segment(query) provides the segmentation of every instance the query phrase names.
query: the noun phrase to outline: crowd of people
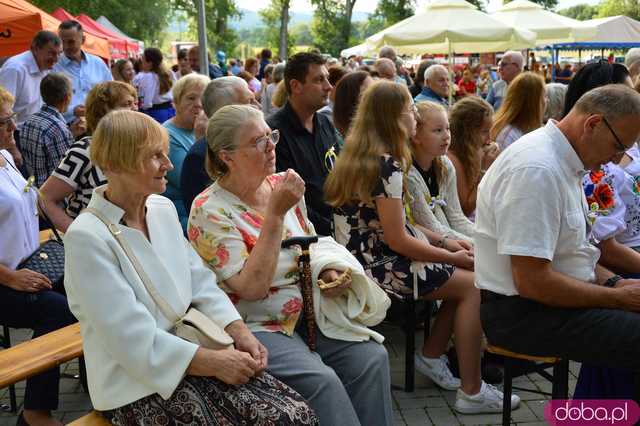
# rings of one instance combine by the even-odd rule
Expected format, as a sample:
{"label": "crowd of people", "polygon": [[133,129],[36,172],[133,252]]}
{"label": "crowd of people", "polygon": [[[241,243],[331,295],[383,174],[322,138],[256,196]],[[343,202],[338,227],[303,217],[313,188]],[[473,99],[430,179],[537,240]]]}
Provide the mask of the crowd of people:
{"label": "crowd of people", "polygon": [[[36,337],[79,320],[92,404],[112,424],[202,423],[389,425],[393,423],[389,360],[382,335],[372,327],[384,320],[390,304],[419,299],[439,302],[430,336],[414,355],[416,370],[444,389],[456,391],[454,410],[466,414],[502,412],[503,394],[482,372],[481,359],[486,341],[517,352],[569,358],[584,363],[576,392],[580,397],[634,396],[631,373],[640,367],[640,280],[640,153],[635,141],[640,137],[640,96],[634,88],[640,54],[630,50],[627,65],[600,61],[582,66],[566,84],[548,83],[518,51],[505,52],[498,66],[500,79],[492,82],[487,70],[463,70],[454,86],[448,68],[426,59],[412,78],[390,46],[382,49],[371,67],[351,58],[343,65],[312,52],[298,53],[277,64],[268,49],[241,64],[219,52],[207,73],[200,73],[198,46],[178,52],[178,66],[170,70],[158,48],[146,48],[139,62],[120,60],[111,67],[82,49],[83,29],[77,21],[64,21],[56,32],[37,32],[29,50],[5,61],[0,75],[0,324],[32,328]],[[50,225],[65,233],[65,288],[54,286],[45,275],[18,265],[38,248],[38,231]],[[59,425],[50,413],[57,408],[59,371],[54,369],[29,379],[19,425]],[[173,316],[180,317],[195,307],[231,335],[234,346],[215,350],[175,336]],[[302,248],[282,243],[320,237],[311,247],[309,269],[301,269]],[[446,353],[453,341],[456,370]],[[517,408],[521,398],[513,394],[510,406]],[[39,209],[52,223],[39,221]]]}

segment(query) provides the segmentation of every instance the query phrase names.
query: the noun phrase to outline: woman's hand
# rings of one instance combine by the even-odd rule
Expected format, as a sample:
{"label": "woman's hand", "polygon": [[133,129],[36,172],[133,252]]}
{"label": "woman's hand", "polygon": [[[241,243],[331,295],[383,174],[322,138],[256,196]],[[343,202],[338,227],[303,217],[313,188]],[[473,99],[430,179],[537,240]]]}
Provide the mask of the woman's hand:
{"label": "woman's hand", "polygon": [[235,385],[246,384],[259,371],[258,364],[248,353],[233,349],[213,350],[200,347],[197,350],[187,370],[187,374],[197,376],[214,377],[228,384]]}
{"label": "woman's hand", "polygon": [[499,154],[500,152],[499,146],[494,142],[490,142],[492,143],[482,146],[482,153],[481,168],[484,170],[488,169]]}
{"label": "woman's hand", "polygon": [[14,272],[8,282],[8,286],[16,291],[29,292],[37,292],[43,290],[47,290],[52,288],[52,283],[46,276],[37,272],[26,269],[21,269]]}
{"label": "woman's hand", "polygon": [[459,240],[453,240],[451,241],[456,241],[458,245],[459,245],[464,249],[473,252],[473,244],[465,240],[457,239]]}
{"label": "woman's hand", "polygon": [[240,351],[250,354],[254,360],[258,363],[257,375],[266,369],[268,362],[268,351],[252,333],[243,321],[237,320],[228,325],[224,330],[234,339],[235,348]]}
{"label": "woman's hand", "polygon": [[452,259],[450,263],[458,267],[470,270],[474,270],[474,255],[470,252],[465,250],[461,250],[454,253],[452,253]]}
{"label": "woman's hand", "polygon": [[[341,296],[350,287],[352,282],[351,277],[339,285],[335,287],[327,289],[320,289],[323,296],[332,298]],[[343,273],[334,269],[326,269],[321,273],[319,278],[326,283],[329,283],[336,280]]]}
{"label": "woman's hand", "polygon": [[208,123],[208,118],[204,112],[205,111],[201,111],[196,117],[194,123],[194,132],[195,140],[197,141],[201,139],[206,136],[206,132]]}
{"label": "woman's hand", "polygon": [[292,169],[288,169],[285,173],[283,178],[280,182],[276,184],[270,196],[267,208],[267,212],[274,215],[282,217],[295,205],[298,203],[304,194],[305,186],[304,182],[300,176]]}

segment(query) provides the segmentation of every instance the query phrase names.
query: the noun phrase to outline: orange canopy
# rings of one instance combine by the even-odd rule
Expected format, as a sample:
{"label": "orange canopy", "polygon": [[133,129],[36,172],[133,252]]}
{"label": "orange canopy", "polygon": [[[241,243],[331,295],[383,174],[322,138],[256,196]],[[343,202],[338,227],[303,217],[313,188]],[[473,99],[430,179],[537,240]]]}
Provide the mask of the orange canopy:
{"label": "orange canopy", "polygon": [[90,17],[84,14],[80,14],[75,19],[81,23],[84,29],[107,39],[111,49],[111,54],[114,59],[126,58],[137,53],[139,49],[138,45],[121,37],[110,30],[105,28]]}
{"label": "orange canopy", "polygon": [[[29,49],[33,37],[39,30],[47,30],[56,32],[60,22],[59,20],[24,0],[0,0],[0,56],[11,56],[20,53]],[[97,55],[107,60],[111,58],[108,41],[103,37],[87,34],[85,43],[83,47],[87,52]]]}

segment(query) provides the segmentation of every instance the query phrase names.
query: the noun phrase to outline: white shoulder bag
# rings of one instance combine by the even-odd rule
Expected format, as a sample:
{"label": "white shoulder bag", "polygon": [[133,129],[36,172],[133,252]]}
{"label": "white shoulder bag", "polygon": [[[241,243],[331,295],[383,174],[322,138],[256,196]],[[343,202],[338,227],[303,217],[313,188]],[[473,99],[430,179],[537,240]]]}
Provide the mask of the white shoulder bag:
{"label": "white shoulder bag", "polygon": [[135,255],[121,233],[118,225],[112,223],[99,211],[88,206],[83,212],[90,212],[104,223],[123,249],[139,276],[149,294],[165,317],[174,324],[173,331],[176,336],[206,348],[216,350],[230,348],[233,344],[233,338],[221,327],[208,317],[193,307],[189,308],[184,316],[180,317],[158,292]]}

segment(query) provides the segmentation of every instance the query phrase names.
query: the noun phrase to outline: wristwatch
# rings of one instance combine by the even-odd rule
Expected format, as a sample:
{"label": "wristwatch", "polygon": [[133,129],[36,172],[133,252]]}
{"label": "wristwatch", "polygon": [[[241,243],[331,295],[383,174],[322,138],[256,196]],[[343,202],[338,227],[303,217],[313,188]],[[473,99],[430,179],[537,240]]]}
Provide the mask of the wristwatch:
{"label": "wristwatch", "polygon": [[623,279],[623,277],[619,275],[614,275],[606,280],[603,285],[603,286],[607,287],[612,288],[617,284],[617,282]]}

